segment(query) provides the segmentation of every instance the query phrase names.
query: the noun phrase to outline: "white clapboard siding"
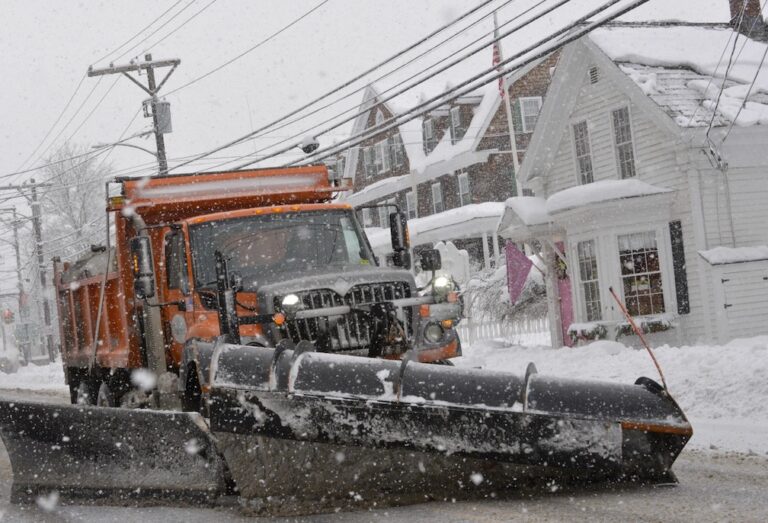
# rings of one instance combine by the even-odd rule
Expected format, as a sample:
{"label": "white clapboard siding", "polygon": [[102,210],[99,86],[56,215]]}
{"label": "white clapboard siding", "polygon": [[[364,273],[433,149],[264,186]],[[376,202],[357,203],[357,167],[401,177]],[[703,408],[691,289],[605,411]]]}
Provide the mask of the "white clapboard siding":
{"label": "white clapboard siding", "polygon": [[719,299],[717,305],[719,309],[719,330],[724,341],[739,337],[746,337],[768,333],[768,262],[755,262],[719,266],[715,272],[717,279],[714,284],[720,286]]}

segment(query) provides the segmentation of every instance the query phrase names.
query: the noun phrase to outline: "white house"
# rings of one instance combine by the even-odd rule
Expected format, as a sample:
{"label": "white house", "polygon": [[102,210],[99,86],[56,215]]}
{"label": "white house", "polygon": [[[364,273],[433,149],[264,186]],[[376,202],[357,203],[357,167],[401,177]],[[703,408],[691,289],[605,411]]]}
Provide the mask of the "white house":
{"label": "white house", "polygon": [[[747,38],[726,25],[666,24],[620,24],[600,29],[565,47],[546,97],[519,175],[536,197],[509,199],[499,227],[499,235],[542,248],[549,258],[550,321],[553,326],[572,325],[571,333],[589,338],[627,333],[622,313],[610,292],[611,288],[644,327],[652,344],[679,344],[768,333],[768,64],[764,64],[766,44]],[[562,330],[553,327],[553,344],[562,341]]]}

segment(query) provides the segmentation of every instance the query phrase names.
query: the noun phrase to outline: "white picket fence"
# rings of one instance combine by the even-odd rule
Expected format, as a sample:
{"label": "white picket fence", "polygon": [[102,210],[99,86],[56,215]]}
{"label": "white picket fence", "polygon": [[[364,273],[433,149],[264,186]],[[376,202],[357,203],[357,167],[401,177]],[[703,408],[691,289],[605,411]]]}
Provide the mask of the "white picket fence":
{"label": "white picket fence", "polygon": [[549,328],[549,321],[547,317],[519,320],[513,322],[485,321],[474,321],[470,318],[464,318],[457,327],[463,345],[470,346],[476,342],[492,339],[502,339],[512,344],[527,345],[551,345],[551,338]]}

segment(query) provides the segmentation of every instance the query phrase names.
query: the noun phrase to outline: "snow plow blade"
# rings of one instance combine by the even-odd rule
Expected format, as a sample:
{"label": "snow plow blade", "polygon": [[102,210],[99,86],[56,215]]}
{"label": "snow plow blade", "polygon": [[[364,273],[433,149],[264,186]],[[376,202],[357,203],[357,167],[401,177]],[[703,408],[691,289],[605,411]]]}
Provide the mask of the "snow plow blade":
{"label": "snow plow blade", "polygon": [[9,455],[13,472],[12,502],[24,503],[56,490],[65,500],[103,501],[117,504],[128,503],[135,499],[164,501],[173,500],[212,502],[225,491],[225,466],[217,451],[203,418],[197,414],[174,412],[45,404],[41,403],[0,401],[0,433]]}
{"label": "snow plow blade", "polygon": [[678,405],[653,381],[642,377],[634,386],[541,377],[530,364],[525,376],[475,369],[366,358],[308,351],[275,349],[222,344],[215,348],[211,370],[211,429],[217,431],[351,446],[401,448],[517,464],[594,472],[595,477],[616,477],[654,481],[675,481],[669,469],[693,432]]}

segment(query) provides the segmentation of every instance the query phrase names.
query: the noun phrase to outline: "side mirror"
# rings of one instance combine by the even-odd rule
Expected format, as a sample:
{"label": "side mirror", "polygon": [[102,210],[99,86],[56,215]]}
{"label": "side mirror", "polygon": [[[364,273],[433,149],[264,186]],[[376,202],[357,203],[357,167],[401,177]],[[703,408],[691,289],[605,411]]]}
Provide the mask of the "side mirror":
{"label": "side mirror", "polygon": [[421,267],[423,271],[436,271],[441,269],[441,258],[440,251],[435,249],[429,249],[421,252],[420,257],[420,261]]}
{"label": "side mirror", "polygon": [[410,246],[410,241],[407,223],[407,218],[405,214],[401,212],[394,212],[389,215],[390,228],[391,232],[391,242],[393,251],[408,250]]}
{"label": "side mirror", "polygon": [[130,249],[134,281],[134,292],[136,297],[140,299],[145,299],[154,297],[155,293],[155,280],[152,259],[152,251],[150,238],[146,236],[138,236],[130,239]]}
{"label": "side mirror", "polygon": [[393,250],[393,262],[395,266],[410,269],[411,265],[410,252],[409,254],[410,241],[407,223],[407,218],[405,214],[399,211],[390,214],[389,216],[391,235],[391,242]]}

